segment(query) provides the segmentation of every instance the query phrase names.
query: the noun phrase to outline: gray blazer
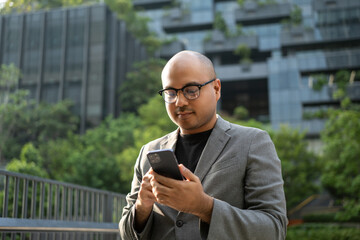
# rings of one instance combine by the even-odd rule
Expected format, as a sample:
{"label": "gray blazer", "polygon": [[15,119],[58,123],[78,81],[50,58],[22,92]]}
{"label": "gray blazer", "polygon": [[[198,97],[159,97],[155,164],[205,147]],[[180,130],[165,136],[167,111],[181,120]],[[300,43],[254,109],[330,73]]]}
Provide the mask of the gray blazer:
{"label": "gray blazer", "polygon": [[134,214],[135,216],[134,206],[142,178],[150,167],[146,155],[148,151],[158,149],[175,148],[178,134],[178,130],[145,145],[141,150],[134,169],[134,176],[131,191],[127,196],[127,205],[123,210],[123,214],[119,224],[120,232],[122,239],[151,239],[155,240],[172,239],[190,240],[195,239],[233,240],[242,239],[257,239],[266,240],[285,239],[287,222],[285,201],[280,161],[277,156],[275,148],[268,134],[261,130],[232,124],[218,116],[217,122],[200,157],[198,164],[194,173],[200,178],[205,192],[214,198],[214,205],[210,224],[203,223],[199,218],[193,215],[177,211],[169,207],[155,203],[152,212],[143,232],[138,233],[133,229]]}

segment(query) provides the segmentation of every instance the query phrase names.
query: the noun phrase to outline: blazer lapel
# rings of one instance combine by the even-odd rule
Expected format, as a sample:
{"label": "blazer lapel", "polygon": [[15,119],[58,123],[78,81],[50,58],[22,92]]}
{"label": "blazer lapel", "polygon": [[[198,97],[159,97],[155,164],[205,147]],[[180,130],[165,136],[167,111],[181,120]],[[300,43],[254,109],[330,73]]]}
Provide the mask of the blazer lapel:
{"label": "blazer lapel", "polygon": [[176,130],[168,134],[167,138],[164,139],[160,144],[160,149],[171,149],[175,151],[176,143],[178,137],[178,133],[179,129]]}
{"label": "blazer lapel", "polygon": [[230,123],[224,120],[219,116],[218,117],[217,122],[213,130],[203,151],[200,157],[199,161],[195,170],[195,173],[199,178],[201,182],[213,164],[217,159],[219,155],[231,137],[226,131],[230,128]]}

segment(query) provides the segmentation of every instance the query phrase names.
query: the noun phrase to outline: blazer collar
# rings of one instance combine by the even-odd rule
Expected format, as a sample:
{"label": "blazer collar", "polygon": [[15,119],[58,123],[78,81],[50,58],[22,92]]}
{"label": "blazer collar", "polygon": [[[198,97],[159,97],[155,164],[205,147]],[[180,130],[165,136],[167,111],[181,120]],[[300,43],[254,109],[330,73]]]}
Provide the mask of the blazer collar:
{"label": "blazer collar", "polygon": [[[221,118],[218,114],[217,116],[217,121],[208,140],[200,157],[199,161],[195,170],[194,174],[198,176],[201,182],[213,164],[216,160],[231,137],[227,132],[231,127],[230,123]],[[161,149],[173,149],[175,152],[176,143],[178,138],[179,128],[178,129],[168,134],[163,140],[160,144]]]}
{"label": "blazer collar", "polygon": [[178,129],[172,132],[165,136],[165,137],[160,144],[160,149],[171,149],[175,151],[176,144],[178,137],[179,127]]}

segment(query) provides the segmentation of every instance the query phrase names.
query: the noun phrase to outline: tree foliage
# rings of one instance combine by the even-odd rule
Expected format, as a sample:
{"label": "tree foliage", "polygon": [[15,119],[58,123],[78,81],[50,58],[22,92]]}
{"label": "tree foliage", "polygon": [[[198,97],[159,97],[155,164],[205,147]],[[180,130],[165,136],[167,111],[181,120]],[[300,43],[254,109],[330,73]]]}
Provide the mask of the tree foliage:
{"label": "tree foliage", "polygon": [[68,132],[76,131],[78,119],[71,113],[69,109],[72,104],[68,101],[63,101],[53,105],[43,103],[38,105],[32,100],[28,100],[28,92],[24,91],[19,91],[16,93],[11,95],[9,103],[5,105],[0,105],[0,128],[2,133],[0,136],[0,146],[1,160],[8,161],[13,158],[17,158],[22,146],[29,142],[33,142],[35,146],[53,139],[64,138]]}
{"label": "tree foliage", "polygon": [[146,103],[148,99],[157,94],[157,91],[161,89],[161,72],[165,64],[165,61],[160,59],[151,59],[143,61],[134,64],[132,71],[127,74],[126,80],[121,86],[119,90],[120,92],[120,100],[123,112],[135,112],[141,105]]}
{"label": "tree foliage", "polygon": [[2,14],[16,13],[14,12],[20,13],[38,10],[43,9],[49,9],[63,7],[73,6],[77,6],[83,4],[90,4],[95,3],[100,1],[92,0],[50,0],[52,1],[46,0],[7,0],[4,5],[4,9],[0,9]]}
{"label": "tree foliage", "polygon": [[241,60],[240,61],[241,64],[250,63],[252,63],[252,61],[250,57],[251,53],[251,49],[245,44],[239,44],[236,49],[235,48],[234,54],[240,56]]}
{"label": "tree foliage", "polygon": [[42,158],[38,150],[34,147],[32,143],[28,143],[23,146],[23,147],[21,151],[20,158],[18,159],[14,159],[5,167],[9,171],[16,172],[30,175],[42,177],[47,178],[48,176],[46,172],[42,167],[41,162],[42,162]]}
{"label": "tree foliage", "polygon": [[282,171],[284,182],[284,187],[287,203],[287,208],[290,209],[294,207],[308,197],[319,192],[320,188],[319,184],[315,184],[319,179],[320,172],[318,155],[308,150],[308,144],[305,138],[306,133],[295,129],[292,129],[284,125],[279,128],[281,129],[271,134],[276,147],[278,155],[281,160],[282,166]]}
{"label": "tree foliage", "polygon": [[8,65],[2,64],[0,70],[0,104],[2,105],[6,105],[10,100],[10,94],[17,90],[16,89],[18,82],[19,77],[21,76],[20,71],[17,67],[13,64]]}
{"label": "tree foliage", "polygon": [[340,106],[334,109],[329,109],[326,114],[328,118],[324,129],[321,134],[321,138],[324,144],[324,150],[322,158],[322,162],[323,170],[321,178],[322,184],[343,206],[345,209],[337,214],[337,220],[347,220],[360,217],[360,167],[359,163],[360,155],[360,105],[352,102],[348,93],[354,81],[360,81],[360,71],[356,72],[352,72],[345,70],[341,70],[330,76],[328,82],[323,79],[328,79],[325,74],[319,74],[314,77],[318,83],[318,87],[314,90],[319,90],[329,82],[330,83],[329,89],[332,90],[332,98],[340,102]]}
{"label": "tree foliage", "polygon": [[229,34],[229,30],[227,25],[223,17],[221,12],[216,12],[214,21],[213,28],[218,30],[222,32],[225,36],[228,36]]}
{"label": "tree foliage", "polygon": [[130,32],[144,44],[147,48],[148,52],[152,53],[156,51],[160,47],[162,43],[158,38],[154,32],[150,31],[148,25],[150,18],[139,15],[134,9],[133,4],[131,0],[105,0],[105,2],[109,7],[112,11],[116,12],[118,17],[126,22],[128,28]]}
{"label": "tree foliage", "polygon": [[324,150],[323,163],[324,169],[321,180],[326,189],[342,203],[344,207],[344,211],[338,214],[337,218],[347,220],[351,218],[360,216],[360,167],[359,163],[360,157],[360,111],[339,109],[330,111],[330,117],[326,124],[325,128],[321,135],[324,145]]}
{"label": "tree foliage", "polygon": [[77,125],[77,117],[73,116],[69,109],[72,104],[68,101],[64,101],[53,105],[43,103],[38,105],[34,100],[29,99],[29,92],[25,90],[18,90],[17,85],[18,79],[20,75],[20,71],[12,64],[8,66],[2,65],[0,72],[0,95],[2,96],[0,104],[0,163],[4,164],[14,158],[18,158],[22,146],[31,141],[36,146],[41,143],[46,142],[52,139],[56,139],[66,137],[67,132],[76,130]]}

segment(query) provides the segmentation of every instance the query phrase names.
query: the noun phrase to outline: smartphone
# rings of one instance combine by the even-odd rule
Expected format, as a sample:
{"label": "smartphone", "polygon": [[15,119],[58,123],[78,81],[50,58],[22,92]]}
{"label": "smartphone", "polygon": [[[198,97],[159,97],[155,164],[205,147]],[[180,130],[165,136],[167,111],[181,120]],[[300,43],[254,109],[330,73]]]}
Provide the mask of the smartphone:
{"label": "smartphone", "polygon": [[149,161],[151,166],[155,172],[166,177],[169,177],[178,180],[183,180],[183,177],[180,172],[176,158],[176,157],[172,149],[162,149],[160,150],[156,150],[150,151],[148,152],[147,157]]}

